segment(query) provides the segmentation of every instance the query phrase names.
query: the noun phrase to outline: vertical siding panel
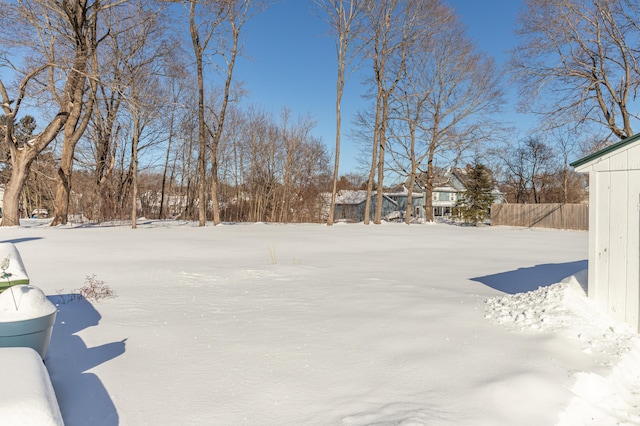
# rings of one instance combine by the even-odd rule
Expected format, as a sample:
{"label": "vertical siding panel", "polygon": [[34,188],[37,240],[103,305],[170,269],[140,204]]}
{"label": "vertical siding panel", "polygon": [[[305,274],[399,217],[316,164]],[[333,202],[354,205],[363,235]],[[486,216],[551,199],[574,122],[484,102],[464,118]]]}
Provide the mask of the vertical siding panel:
{"label": "vertical siding panel", "polygon": [[590,295],[605,311],[609,309],[609,301],[608,283],[609,277],[609,206],[610,174],[605,172],[594,172],[597,176],[595,180],[596,187],[594,189],[591,183],[590,186],[591,190],[595,189],[594,196],[595,200],[592,204],[595,212],[595,234],[594,248],[595,256],[591,257],[595,262],[594,267],[594,280],[590,280],[590,285],[593,289]]}
{"label": "vertical siding panel", "polygon": [[629,149],[628,154],[628,168],[631,170],[640,170],[640,145],[636,145]]}
{"label": "vertical siding panel", "polygon": [[[610,211],[609,218],[610,222],[609,233],[609,284],[610,288],[609,297],[609,311],[615,319],[622,321],[626,319],[627,275],[627,248],[628,212],[628,171],[615,171],[610,173],[611,178],[610,185],[610,200],[609,205]],[[617,165],[622,164],[618,160]]]}
{"label": "vertical siding panel", "polygon": [[616,153],[609,158],[609,171],[622,171],[627,170],[628,164],[627,157],[628,159],[628,150],[624,150]]}
{"label": "vertical siding panel", "polygon": [[599,187],[598,180],[599,173],[595,172],[592,167],[589,173],[589,185],[591,189],[589,192],[589,206],[588,258],[588,286],[587,290],[588,296],[594,300],[599,296],[597,289],[598,276],[597,271],[598,264],[597,260],[597,235],[600,216],[596,208],[597,204],[597,188]]}
{"label": "vertical siding panel", "polygon": [[627,255],[627,286],[626,315],[626,322],[630,324],[638,331],[640,327],[640,170],[633,170],[628,172],[628,206]]}

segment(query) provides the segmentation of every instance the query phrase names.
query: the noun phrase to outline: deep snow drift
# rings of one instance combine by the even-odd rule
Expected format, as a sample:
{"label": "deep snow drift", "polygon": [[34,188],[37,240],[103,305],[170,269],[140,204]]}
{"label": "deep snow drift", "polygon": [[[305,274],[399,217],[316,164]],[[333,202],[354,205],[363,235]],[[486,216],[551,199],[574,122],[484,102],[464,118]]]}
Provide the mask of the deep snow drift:
{"label": "deep snow drift", "polygon": [[[66,425],[216,424],[223,425],[462,425],[640,424],[638,386],[640,382],[640,344],[629,328],[606,317],[584,295],[587,242],[586,232],[438,225],[283,225],[249,224],[199,228],[187,223],[143,221],[136,231],[123,226],[49,228],[43,221],[26,221],[21,228],[0,229],[0,240],[14,242],[20,251],[33,285],[42,288],[58,306],[59,311],[46,362]],[[109,285],[117,297],[93,304],[71,295],[92,274]]]}

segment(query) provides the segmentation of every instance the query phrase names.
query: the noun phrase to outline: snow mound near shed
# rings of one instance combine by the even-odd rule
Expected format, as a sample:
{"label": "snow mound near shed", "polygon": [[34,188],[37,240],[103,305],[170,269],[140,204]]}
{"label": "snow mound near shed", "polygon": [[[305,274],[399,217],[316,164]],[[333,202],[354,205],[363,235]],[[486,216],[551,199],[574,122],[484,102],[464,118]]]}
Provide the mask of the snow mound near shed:
{"label": "snow mound near shed", "polygon": [[623,355],[608,375],[604,376],[593,372],[579,372],[575,374],[575,383],[571,389],[574,396],[564,411],[560,413],[557,425],[562,426],[585,425],[601,426],[640,425],[640,396],[637,391],[640,387],[640,346],[637,341],[631,350]]}
{"label": "snow mound near shed", "polygon": [[579,340],[583,351],[588,352],[594,351],[605,352],[611,355],[621,355],[630,349],[637,336],[629,325],[614,320],[585,295],[585,289],[587,285],[587,271],[584,270],[550,286],[541,287],[534,291],[496,297],[486,301],[485,317],[498,324],[519,332],[552,332]]}
{"label": "snow mound near shed", "polygon": [[604,372],[574,372],[575,382],[571,390],[575,396],[558,418],[558,425],[640,425],[640,338],[629,325],[614,320],[586,296],[587,271],[585,270],[548,287],[542,287],[534,291],[492,298],[487,300],[485,317],[497,324],[518,332],[529,333],[553,333],[573,339],[578,342],[581,351],[597,358],[617,360],[615,364],[604,363]]}

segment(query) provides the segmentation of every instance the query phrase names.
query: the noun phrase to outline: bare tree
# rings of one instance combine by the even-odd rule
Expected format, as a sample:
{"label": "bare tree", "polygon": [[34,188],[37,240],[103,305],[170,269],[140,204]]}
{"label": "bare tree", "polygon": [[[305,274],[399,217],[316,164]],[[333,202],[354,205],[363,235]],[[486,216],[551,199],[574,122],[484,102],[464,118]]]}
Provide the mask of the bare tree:
{"label": "bare tree", "polygon": [[365,4],[363,10],[368,30],[364,32],[365,41],[369,44],[369,53],[373,68],[373,84],[375,88],[375,113],[371,165],[367,189],[364,223],[369,225],[370,219],[372,195],[376,171],[378,172],[376,205],[374,223],[381,224],[381,213],[384,172],[384,156],[386,145],[386,134],[389,103],[389,99],[399,80],[403,69],[407,43],[407,34],[404,30],[405,21],[410,22],[410,17],[404,16],[402,8],[403,0],[368,0]]}
{"label": "bare tree", "polygon": [[245,140],[248,136],[247,127],[248,116],[246,112],[236,107],[232,107],[228,112],[226,131],[219,148],[220,162],[220,167],[219,171],[221,184],[224,188],[221,201],[224,205],[224,212],[220,212],[223,220],[236,221],[246,220],[246,210],[247,204],[245,182],[245,162],[247,158],[247,144]]}
{"label": "bare tree", "polygon": [[353,43],[358,37],[361,30],[360,13],[364,0],[314,0],[315,4],[322,10],[336,40],[337,64],[336,97],[335,109],[336,121],[335,152],[332,190],[327,225],[333,225],[339,172],[340,149],[341,139],[341,105],[347,72],[354,57],[352,50]]}
{"label": "bare tree", "polygon": [[[0,93],[3,110],[6,116],[5,141],[11,154],[12,164],[12,175],[5,189],[2,226],[19,225],[19,198],[31,165],[35,159],[54,139],[69,121],[72,127],[79,123],[84,103],[89,63],[98,43],[96,27],[99,13],[123,1],[94,1],[58,2],[25,0],[16,2],[4,2],[0,5],[10,17],[4,24],[12,27],[7,33],[11,37],[3,37],[2,44],[17,49],[28,48],[30,53],[22,68],[6,62],[2,66],[11,68],[20,77],[13,98],[9,96],[6,85],[0,79]],[[44,86],[49,87],[57,105],[56,112],[43,131],[30,140],[23,146],[19,146],[14,136],[14,124],[29,87],[36,91]]]}
{"label": "bare tree", "polygon": [[396,148],[400,148],[406,165],[401,167],[410,178],[410,187],[418,177],[425,191],[425,220],[433,221],[432,195],[435,172],[434,160],[439,156],[455,163],[464,151],[489,139],[496,125],[490,116],[498,111],[502,101],[502,91],[499,82],[500,74],[493,60],[485,55],[477,52],[475,47],[465,34],[464,28],[454,15],[452,10],[435,2],[427,12],[423,11],[419,19],[421,31],[418,40],[411,45],[401,91],[396,91],[394,98],[395,118],[403,121],[408,132],[408,137],[395,138]]}
{"label": "bare tree", "polygon": [[[181,97],[184,96],[184,87],[185,73],[181,65],[177,61],[170,60],[170,68],[167,81],[167,89],[170,109],[165,126],[167,129],[167,143],[162,176],[161,195],[158,216],[161,220],[166,217],[166,207],[168,196],[171,192],[172,186],[176,172],[177,155],[175,155],[175,148],[174,139],[177,139],[177,126],[176,110],[181,109]],[[173,154],[173,163],[171,161]]]}
{"label": "bare tree", "polygon": [[519,33],[522,41],[513,54],[512,67],[514,74],[522,88],[523,109],[541,114],[547,125],[570,122],[575,124],[590,123],[605,128],[619,138],[623,139],[632,135],[632,119],[639,118],[630,105],[634,100],[640,83],[638,63],[640,32],[638,21],[640,14],[640,4],[635,0],[527,0],[525,9],[519,16]]}
{"label": "bare tree", "polygon": [[[156,7],[156,3],[136,1],[131,1],[126,4],[106,11],[98,29],[104,36],[100,39],[108,41],[101,44],[108,51],[102,54],[95,50],[89,67],[90,73],[91,95],[88,97],[81,122],[68,122],[65,128],[55,207],[55,215],[52,225],[63,224],[67,222],[72,171],[76,147],[90,121],[90,117],[94,114],[93,108],[94,102],[98,97],[98,85],[103,96],[110,91],[111,97],[104,96],[102,105],[106,111],[106,120],[102,123],[105,136],[110,136],[119,110],[120,101],[124,98],[128,106],[142,103],[141,93],[148,98],[149,87],[144,80],[147,74],[153,75],[150,65],[158,58],[158,38],[162,31],[157,18],[159,11]],[[128,108],[133,117],[134,130],[141,131],[139,108]],[[100,141],[106,145],[111,142],[111,138],[105,138]],[[107,156],[108,152],[103,145],[101,156]],[[104,171],[105,164],[101,157],[100,167]],[[158,110],[159,101],[152,110]],[[153,49],[157,51],[152,54],[147,53]],[[101,112],[97,110],[96,115],[100,116]],[[133,180],[135,190],[135,174]],[[103,76],[103,69],[107,70]],[[114,87],[107,88],[107,84]]]}
{"label": "bare tree", "polygon": [[131,216],[132,228],[137,228],[138,178],[139,152],[142,148],[142,142],[143,134],[150,121],[160,116],[166,105],[163,87],[159,80],[164,73],[163,67],[166,48],[163,38],[162,28],[159,23],[159,15],[157,10],[146,10],[142,3],[130,9],[127,15],[136,17],[136,25],[131,27],[126,36],[126,45],[123,51],[123,56],[118,59],[122,64],[126,78],[126,90],[124,98],[130,115],[132,127],[131,132],[131,151],[130,172],[132,189],[131,198]]}
{"label": "bare tree", "polygon": [[[206,172],[207,128],[205,119],[204,66],[205,53],[216,30],[225,17],[225,3],[215,0],[203,2],[196,0],[189,0],[189,25],[191,38],[196,64],[198,95],[198,104],[197,108],[199,149],[198,160],[199,188],[198,192],[199,198],[199,226],[206,226]],[[199,4],[204,10],[199,14],[197,14]]]}
{"label": "bare tree", "polygon": [[[74,154],[76,146],[86,130],[92,114],[95,100],[97,64],[97,49],[93,49],[90,54],[88,63],[83,72],[91,78],[87,78],[88,85],[77,86],[73,94],[74,101],[72,111],[64,127],[61,157],[57,175],[57,185],[54,203],[54,217],[50,226],[55,226],[67,223]],[[52,98],[64,102],[57,94],[57,88],[53,79],[53,75],[50,74],[49,88],[52,92]],[[97,48],[97,27],[95,24],[88,35]],[[55,46],[50,46],[51,50],[48,54],[52,56],[56,55]],[[78,9],[75,14],[82,13],[79,2],[74,7]]]}
{"label": "bare tree", "polygon": [[577,139],[576,135],[568,131],[564,132],[560,129],[555,129],[551,133],[558,151],[562,158],[561,168],[558,173],[561,179],[562,185],[562,198],[561,202],[565,203],[578,201],[572,193],[571,195],[572,184],[575,176],[569,165],[570,161],[570,156],[574,155],[577,149]]}
{"label": "bare tree", "polygon": [[[178,197],[178,201],[172,208],[175,216],[181,217],[187,219],[195,219],[199,217],[198,192],[200,187],[199,182],[198,165],[198,151],[196,148],[199,142],[198,137],[198,128],[199,126],[197,118],[190,114],[186,114],[181,117],[179,124],[179,134],[181,138],[176,148],[176,158],[180,166],[178,181],[179,192]],[[193,105],[187,103],[187,109],[193,111]],[[197,96],[192,96],[191,100],[197,99]]]}
{"label": "bare tree", "polygon": [[221,193],[229,195],[221,203],[224,207],[221,213],[227,220],[236,220],[286,222],[315,221],[319,220],[319,205],[320,193],[328,188],[326,178],[329,174],[328,165],[329,160],[324,145],[310,133],[315,123],[308,117],[301,117],[296,120],[291,119],[289,110],[285,108],[277,119],[270,114],[255,108],[249,108],[245,112],[235,109],[232,115],[234,126],[224,137],[232,139],[224,151],[233,164],[226,165],[229,170],[228,180],[221,180]]}
{"label": "bare tree", "polygon": [[224,63],[224,86],[222,98],[219,104],[219,108],[214,114],[216,118],[213,128],[209,125],[207,128],[212,140],[210,151],[210,158],[212,170],[211,193],[214,226],[220,223],[220,218],[218,196],[218,147],[224,131],[224,125],[230,100],[234,69],[237,57],[240,52],[240,37],[243,26],[253,15],[263,10],[267,3],[261,0],[223,0],[225,19],[222,24],[226,26],[225,36],[220,38],[219,53]]}
{"label": "bare tree", "polygon": [[309,116],[299,118],[297,122],[291,122],[290,117],[290,110],[284,107],[281,113],[281,124],[282,128],[280,134],[282,139],[283,157],[283,173],[280,200],[278,207],[279,213],[277,217],[278,222],[290,222],[293,211],[291,206],[299,195],[298,190],[300,189],[296,182],[298,175],[297,170],[303,168],[308,159],[305,156],[307,150],[304,149],[308,144],[311,139],[310,134],[311,130],[315,127],[315,123]]}
{"label": "bare tree", "polygon": [[499,153],[506,167],[507,187],[513,194],[513,202],[518,203],[525,203],[529,202],[538,203],[542,202],[542,197],[547,186],[553,178],[553,174],[556,169],[554,150],[538,137],[530,137],[515,146],[508,145]]}
{"label": "bare tree", "polygon": [[[93,94],[96,98],[88,139],[91,143],[90,152],[90,157],[86,162],[94,165],[93,172],[93,186],[85,192],[86,196],[89,200],[84,213],[89,219],[104,219],[112,201],[112,194],[107,188],[115,166],[116,154],[121,127],[118,118],[122,97],[123,89],[119,83],[121,81],[119,77],[121,71],[119,65],[116,61],[111,60],[108,64],[103,65],[101,77],[98,83],[98,90]],[[113,51],[109,53],[115,53],[111,58],[121,56]],[[107,77],[107,71],[112,74]]]}
{"label": "bare tree", "polygon": [[247,128],[248,132],[246,139],[249,144],[247,151],[249,157],[246,175],[247,190],[251,201],[251,211],[248,220],[255,221],[261,221],[274,220],[277,213],[276,204],[282,173],[282,155],[280,131],[269,115],[263,112],[251,110]]}
{"label": "bare tree", "polygon": [[445,27],[452,19],[452,12],[436,2],[426,4],[432,8],[416,18],[421,21],[421,31],[414,42],[408,47],[409,51],[399,88],[392,98],[394,115],[393,119],[403,124],[396,126],[390,126],[395,142],[404,151],[399,154],[394,153],[393,144],[390,145],[389,150],[402,175],[408,176],[407,201],[405,212],[405,223],[410,224],[413,213],[413,193],[415,182],[418,177],[419,167],[429,151],[424,149],[421,153],[417,145],[418,141],[423,135],[423,130],[428,126],[427,119],[429,103],[435,89],[432,79],[438,77],[426,71],[432,66],[431,62],[440,39],[437,34],[445,31]]}
{"label": "bare tree", "polygon": [[385,167],[385,154],[388,147],[387,141],[390,116],[391,100],[406,70],[408,53],[413,45],[420,40],[424,30],[425,17],[440,7],[440,0],[369,0],[364,3],[363,12],[368,30],[363,32],[373,70],[371,79],[375,92],[375,105],[372,159],[367,188],[367,200],[365,206],[365,224],[369,223],[372,193],[375,176],[377,171],[377,193],[374,223],[381,224]]}
{"label": "bare tree", "polygon": [[[240,52],[240,36],[243,26],[250,17],[263,9],[267,2],[260,0],[211,0],[203,1],[189,0],[189,18],[191,39],[196,62],[196,70],[198,82],[198,100],[199,142],[200,151],[198,163],[200,177],[199,198],[199,226],[206,225],[206,170],[207,172],[206,155],[208,149],[212,169],[211,192],[214,225],[220,222],[217,188],[218,182],[217,172],[218,168],[217,149],[224,131],[224,123],[232,89],[233,75],[236,59]],[[205,73],[205,59],[223,71],[223,94],[212,114],[215,118],[215,123],[209,124],[206,120],[204,85]],[[211,40],[218,43],[215,49],[210,49]],[[207,145],[209,137],[211,144]]]}

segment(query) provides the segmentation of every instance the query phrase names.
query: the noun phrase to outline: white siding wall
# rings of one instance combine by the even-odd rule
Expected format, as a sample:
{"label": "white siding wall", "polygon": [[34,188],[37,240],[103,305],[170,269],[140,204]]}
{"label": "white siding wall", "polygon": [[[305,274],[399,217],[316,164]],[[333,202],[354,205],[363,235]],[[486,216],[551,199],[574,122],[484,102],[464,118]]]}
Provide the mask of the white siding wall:
{"label": "white siding wall", "polygon": [[640,144],[634,144],[578,168],[578,171],[589,171],[590,179],[589,296],[616,319],[627,322],[640,331]]}

